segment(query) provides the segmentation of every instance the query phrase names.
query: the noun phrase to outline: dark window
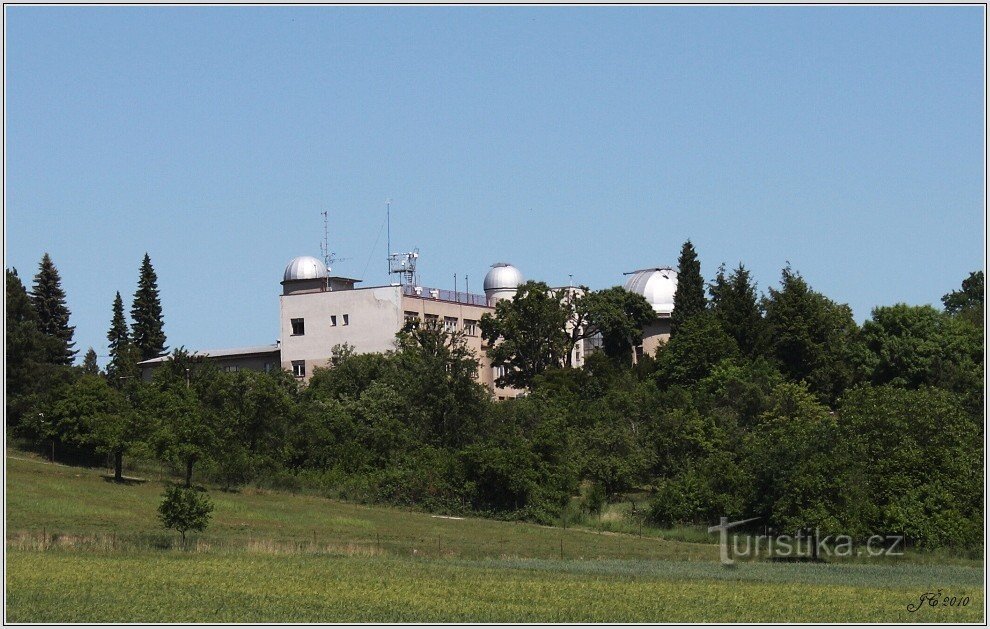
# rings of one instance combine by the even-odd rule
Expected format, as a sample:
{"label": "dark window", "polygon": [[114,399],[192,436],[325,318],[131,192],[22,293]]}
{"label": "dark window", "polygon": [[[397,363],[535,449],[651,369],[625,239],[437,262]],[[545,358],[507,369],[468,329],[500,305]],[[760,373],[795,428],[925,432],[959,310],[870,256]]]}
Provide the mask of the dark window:
{"label": "dark window", "polygon": [[330,318],[330,325],[333,327],[337,326],[337,319],[336,315],[331,315]]}
{"label": "dark window", "polygon": [[343,314],[342,317],[342,325],[345,326],[349,325],[349,315],[347,314]]}
{"label": "dark window", "polygon": [[292,361],[293,376],[298,377],[305,377],[306,374],[305,361]]}
{"label": "dark window", "polygon": [[292,335],[305,335],[304,318],[294,318],[296,319],[291,319]]}

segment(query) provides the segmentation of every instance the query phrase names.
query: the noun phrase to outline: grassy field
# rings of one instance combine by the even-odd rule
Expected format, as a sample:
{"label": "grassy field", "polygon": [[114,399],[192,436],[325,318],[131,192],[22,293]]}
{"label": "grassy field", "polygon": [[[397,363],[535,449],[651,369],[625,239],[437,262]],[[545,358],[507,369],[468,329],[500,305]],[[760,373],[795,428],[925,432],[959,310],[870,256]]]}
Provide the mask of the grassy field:
{"label": "grassy field", "polygon": [[[176,536],[161,530],[154,516],[162,487],[158,482],[122,486],[104,481],[97,470],[49,465],[15,452],[7,460],[7,620],[12,622],[437,621],[549,622],[560,621],[792,621],[981,622],[985,615],[982,565],[937,566],[907,562],[851,565],[742,563],[731,569],[718,565],[715,545],[574,529],[562,529],[476,519],[447,519],[414,512],[349,504],[313,497],[251,491],[228,494],[210,491],[217,510],[207,534],[197,536],[186,550],[172,547]],[[946,595],[971,598],[968,607],[924,607],[914,614],[906,611],[924,592],[940,590]]]}

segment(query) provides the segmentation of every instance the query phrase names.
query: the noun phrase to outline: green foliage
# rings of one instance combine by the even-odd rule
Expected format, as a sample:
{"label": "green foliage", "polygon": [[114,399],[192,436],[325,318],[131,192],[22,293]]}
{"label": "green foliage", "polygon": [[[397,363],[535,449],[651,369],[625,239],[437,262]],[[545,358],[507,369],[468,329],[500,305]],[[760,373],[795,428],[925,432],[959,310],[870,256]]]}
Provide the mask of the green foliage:
{"label": "green foliage", "polygon": [[693,384],[709,375],[716,365],[726,359],[739,357],[739,349],[732,337],[727,334],[713,314],[709,312],[703,312],[683,323],[680,330],[676,336],[672,336],[669,342],[658,349],[657,360],[657,380],[663,386]]}
{"label": "green foliage", "polygon": [[167,350],[159,291],[157,284],[157,276],[151,263],[149,254],[145,253],[140,270],[137,290],[135,294],[130,314],[133,322],[131,340],[139,351],[141,360],[145,360],[165,354]]}
{"label": "green foliage", "polygon": [[631,363],[633,347],[642,342],[642,331],[644,326],[655,319],[656,315],[649,303],[641,295],[628,291],[621,287],[615,287],[587,293],[581,298],[583,308],[587,314],[587,330],[602,334],[602,349],[605,355],[624,364]]}
{"label": "green foliage", "polygon": [[839,438],[847,449],[845,473],[842,480],[855,500],[842,511],[846,528],[861,531],[884,531],[902,533],[921,546],[968,545],[979,543],[983,529],[983,427],[974,423],[956,394],[934,388],[907,390],[891,386],[873,387],[863,386],[850,391],[844,396],[839,409]]}
{"label": "green foliage", "polygon": [[506,374],[499,378],[498,385],[523,388],[530,386],[535,378],[549,369],[563,365],[571,348],[571,342],[566,328],[570,313],[544,282],[528,281],[520,286],[514,298],[498,301],[494,317],[486,312],[479,322],[483,339],[489,343],[488,354],[493,365],[505,365]]}
{"label": "green foliage", "polygon": [[119,292],[117,292],[112,307],[112,317],[111,326],[107,334],[109,353],[109,360],[106,371],[106,376],[111,385],[121,389],[140,378],[140,370],[137,364],[142,359],[138,348],[132,343],[127,322],[125,316],[123,302]]}
{"label": "green foliage", "polygon": [[34,279],[34,283],[30,297],[37,317],[37,324],[39,331],[54,341],[46,345],[46,362],[58,365],[71,365],[77,353],[72,340],[75,328],[69,325],[70,312],[66,304],[66,295],[62,288],[60,274],[46,251],[39,265],[39,270]]}
{"label": "green foliage", "polygon": [[961,290],[955,290],[943,296],[942,301],[946,312],[953,315],[957,315],[982,329],[984,316],[984,271],[972,272],[962,283]]}
{"label": "green foliage", "polygon": [[769,341],[755,285],[750,279],[749,271],[741,264],[726,278],[724,264],[720,267],[714,282],[709,285],[712,311],[723,328],[735,341],[744,356],[753,357],[767,355]]}
{"label": "green foliage", "polygon": [[977,328],[961,317],[945,314],[930,306],[910,306],[899,304],[894,306],[874,308],[871,319],[864,323],[861,334],[865,350],[860,355],[858,366],[865,381],[875,384],[888,384],[909,388],[936,386],[961,393],[967,397],[968,406],[975,416],[982,413],[983,399],[981,384],[984,372],[983,358],[984,354],[982,328]]}
{"label": "green foliage", "polygon": [[101,372],[98,363],[98,358],[94,349],[90,347],[85,354],[82,366],[82,373],[89,375],[100,375]]}
{"label": "green foliage", "polygon": [[836,303],[811,289],[799,274],[786,267],[782,272],[780,289],[769,288],[769,297],[765,300],[766,320],[773,355],[779,363],[783,374],[794,382],[806,381],[810,390],[817,394],[823,401],[834,402],[853,381],[853,370],[851,357],[856,351],[855,345],[857,330],[850,307]]}
{"label": "green foliage", "polygon": [[674,306],[671,317],[671,337],[676,336],[681,328],[687,321],[706,310],[707,306],[704,283],[697,254],[692,243],[689,239],[684,243],[678,260],[677,279],[677,286],[674,296]]}
{"label": "green foliage", "polygon": [[45,385],[51,369],[46,362],[54,340],[41,332],[37,314],[30,298],[15,270],[7,269],[5,273],[5,291],[6,295],[5,310],[6,331],[5,346],[6,355],[5,376],[5,389],[7,422],[11,427],[21,424],[25,418],[31,415],[45,392]]}
{"label": "green foliage", "polygon": [[164,528],[179,530],[184,543],[187,531],[203,531],[208,525],[214,506],[205,493],[190,488],[171,485],[166,488],[158,509],[159,517]]}

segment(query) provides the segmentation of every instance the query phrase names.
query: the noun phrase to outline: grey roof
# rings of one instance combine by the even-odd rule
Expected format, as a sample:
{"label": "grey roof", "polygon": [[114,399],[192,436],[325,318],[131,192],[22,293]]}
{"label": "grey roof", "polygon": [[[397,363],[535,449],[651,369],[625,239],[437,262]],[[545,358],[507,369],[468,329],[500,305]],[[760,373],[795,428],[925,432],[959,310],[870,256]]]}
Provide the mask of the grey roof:
{"label": "grey roof", "polygon": [[[213,358],[224,358],[271,353],[275,353],[280,351],[279,345],[274,344],[236,348],[205,350],[191,352],[191,355]],[[161,363],[172,359],[172,354],[167,355],[139,362],[138,365],[151,365]]]}
{"label": "grey roof", "polygon": [[496,262],[488,272],[484,279],[483,286],[485,291],[496,290],[514,289],[524,282],[521,272],[514,266],[505,262]]}

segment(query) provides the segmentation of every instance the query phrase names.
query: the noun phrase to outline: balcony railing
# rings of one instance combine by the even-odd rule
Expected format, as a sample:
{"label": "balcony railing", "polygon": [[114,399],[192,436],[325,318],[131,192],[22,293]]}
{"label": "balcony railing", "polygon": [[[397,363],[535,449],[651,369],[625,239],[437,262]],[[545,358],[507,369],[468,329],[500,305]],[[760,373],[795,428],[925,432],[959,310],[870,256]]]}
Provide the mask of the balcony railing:
{"label": "balcony railing", "polygon": [[473,294],[462,291],[455,291],[425,287],[417,287],[407,284],[402,286],[404,295],[457,303],[475,306],[480,306],[484,307],[488,306],[487,298],[483,295]]}

